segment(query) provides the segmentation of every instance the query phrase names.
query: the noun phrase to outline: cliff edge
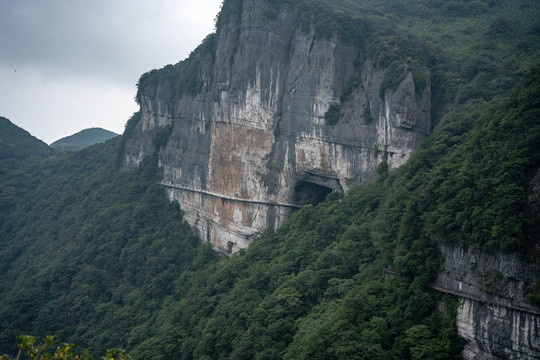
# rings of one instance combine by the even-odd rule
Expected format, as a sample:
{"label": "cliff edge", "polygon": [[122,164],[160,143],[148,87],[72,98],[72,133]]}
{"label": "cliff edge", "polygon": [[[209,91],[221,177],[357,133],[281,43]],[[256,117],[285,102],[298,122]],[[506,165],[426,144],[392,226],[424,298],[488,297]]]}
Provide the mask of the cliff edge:
{"label": "cliff edge", "polygon": [[528,301],[526,295],[534,285],[540,283],[540,262],[536,261],[527,261],[515,255],[502,253],[494,254],[477,250],[465,250],[459,246],[441,245],[441,252],[444,257],[444,266],[433,285],[436,290],[453,294],[459,297],[461,305],[458,309],[456,323],[459,335],[467,342],[463,354],[464,359],[469,360],[488,359],[492,360],[505,359],[540,359],[540,339],[538,335],[540,327],[540,308]]}
{"label": "cliff edge", "polygon": [[385,86],[387,70],[367,55],[363,46],[352,41],[343,41],[338,31],[321,35],[312,23],[303,26],[294,10],[288,3],[277,4],[264,0],[227,1],[221,13],[216,34],[212,34],[184,61],[144,75],[139,82],[140,113],[132,120],[131,133],[125,148],[125,167],[134,167],[146,156],[157,150],[164,175],[161,184],[166,187],[169,197],[179,202],[187,220],[197,231],[202,241],[210,241],[221,253],[230,254],[247,246],[256,232],[268,228],[277,228],[295,210],[306,204],[320,202],[330,191],[343,191],[354,185],[372,182],[381,166],[391,171],[404,164],[431,130],[431,98],[429,72],[422,73],[422,88],[405,63],[398,65],[399,70],[393,86]]}

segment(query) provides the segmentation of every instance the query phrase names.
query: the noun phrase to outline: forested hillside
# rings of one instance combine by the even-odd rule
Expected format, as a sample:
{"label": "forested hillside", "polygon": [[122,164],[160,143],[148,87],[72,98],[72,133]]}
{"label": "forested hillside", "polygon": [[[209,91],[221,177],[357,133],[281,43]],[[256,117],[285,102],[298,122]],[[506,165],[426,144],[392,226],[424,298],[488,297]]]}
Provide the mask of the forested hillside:
{"label": "forested hillside", "polygon": [[202,270],[207,262],[215,262],[218,257],[208,246],[201,244],[183,221],[177,204],[169,203],[156,181],[159,175],[154,159],[149,159],[136,172],[123,173],[116,165],[118,139],[74,153],[61,153],[40,161],[26,161],[19,171],[10,172],[0,163],[4,171],[2,194],[13,192],[12,198],[2,197],[2,219],[0,223],[0,352],[15,352],[15,337],[21,334],[29,333],[38,337],[53,333],[63,339],[76,342],[100,351],[115,345],[130,348],[147,338],[162,305],[170,300],[176,286],[189,281],[193,271]]}
{"label": "forested hillside", "polygon": [[[199,283],[194,283],[187,295],[168,306],[157,334],[140,345],[135,352],[144,358],[152,358],[157,350],[163,358],[200,358],[373,359],[447,359],[460,357],[460,342],[456,335],[455,314],[456,301],[428,288],[440,268],[439,242],[453,242],[469,247],[486,247],[494,251],[521,251],[524,255],[538,258],[538,241],[525,243],[524,230],[529,222],[524,213],[525,205],[524,180],[539,165],[540,125],[540,68],[536,68],[514,91],[510,99],[480,110],[474,105],[443,120],[436,131],[407,165],[394,175],[381,171],[381,179],[366,188],[359,188],[346,194],[333,193],[317,207],[306,206],[275,233],[264,233],[246,250],[234,256],[224,265],[220,264]],[[170,347],[163,345],[163,338],[174,339]],[[444,304],[442,312],[437,303]],[[523,128],[531,130],[523,135]]]}
{"label": "forested hillside", "polygon": [[[380,165],[378,180],[368,186],[355,188],[345,193],[331,192],[323,203],[298,210],[279,230],[262,232],[250,246],[229,258],[219,256],[206,244],[201,244],[183,220],[177,205],[169,202],[157,182],[161,177],[156,155],[147,158],[136,170],[126,171],[120,167],[124,136],[74,153],[50,153],[48,149],[35,150],[40,158],[5,156],[4,151],[28,148],[31,136],[23,133],[6,149],[6,134],[19,131],[10,126],[0,132],[0,221],[0,353],[16,354],[16,336],[25,333],[40,337],[51,334],[99,354],[109,347],[123,347],[137,359],[460,359],[463,345],[455,326],[457,299],[429,287],[442,266],[438,244],[447,243],[493,252],[513,252],[530,262],[540,262],[540,197],[534,181],[540,170],[540,39],[539,6],[536,1],[322,1],[284,0],[323,36],[337,35],[352,42],[369,33],[365,51],[387,68],[386,83],[391,88],[404,71],[394,59],[403,57],[408,66],[431,73],[436,123],[432,133],[406,165],[393,174]],[[166,68],[169,76],[196,82],[197,51],[189,59]],[[238,8],[239,0],[225,1],[217,22],[217,31]],[[138,83],[158,80],[165,72],[149,72]],[[530,284],[530,300],[539,298],[538,284]],[[154,138],[154,149],[159,152],[160,138]],[[190,90],[178,87],[178,97]]]}
{"label": "forested hillside", "polygon": [[[47,144],[29,134],[27,131],[15,125],[6,118],[0,116],[0,223],[4,224],[8,220],[4,217],[9,217],[13,207],[16,205],[18,197],[22,195],[27,189],[21,185],[27,175],[26,171],[21,171],[28,162],[37,161],[50,157],[54,152]],[[3,247],[3,240],[1,243]]]}
{"label": "forested hillside", "polygon": [[58,151],[76,151],[98,143],[102,143],[114,137],[119,135],[115,133],[101,128],[89,128],[81,131],[77,133],[60,139],[50,144],[52,148]]}
{"label": "forested hillside", "polygon": [[54,152],[47,144],[31,135],[25,130],[15,125],[8,119],[0,116],[0,132],[1,136],[0,143],[0,160],[7,163],[11,158],[10,165],[14,166],[17,165],[15,161],[19,162],[19,163],[30,158],[41,158],[50,156]]}

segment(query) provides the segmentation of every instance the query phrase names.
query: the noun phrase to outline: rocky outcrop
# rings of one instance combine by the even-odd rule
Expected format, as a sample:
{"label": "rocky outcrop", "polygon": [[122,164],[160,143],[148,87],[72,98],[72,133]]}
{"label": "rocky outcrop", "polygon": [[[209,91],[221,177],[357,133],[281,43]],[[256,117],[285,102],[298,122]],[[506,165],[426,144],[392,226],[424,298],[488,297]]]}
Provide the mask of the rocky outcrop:
{"label": "rocky outcrop", "polygon": [[462,357],[467,360],[510,359],[540,359],[540,308],[528,302],[526,296],[527,291],[540,282],[540,264],[532,263],[519,259],[516,255],[500,254],[491,254],[479,251],[466,251],[459,247],[444,245],[441,249],[444,259],[444,267],[433,286],[435,289],[457,295],[461,300],[461,305],[458,309],[457,320],[458,334],[467,341]]}
{"label": "rocky outcrop", "polygon": [[[162,184],[167,190],[169,197],[179,202],[187,220],[197,231],[202,241],[209,241],[221,252],[229,254],[247,246],[257,231],[278,227],[296,209],[307,203],[318,202],[328,191],[343,191],[356,184],[368,183],[376,178],[378,167],[385,162],[390,172],[407,161],[431,129],[431,99],[429,76],[425,89],[416,89],[412,73],[408,73],[395,89],[380,89],[385,70],[375,67],[359,47],[341,42],[338,36],[319,37],[312,31],[301,29],[295,14],[286,4],[278,6],[266,0],[244,0],[241,11],[217,31],[215,49],[201,54],[197,77],[199,82],[196,94],[175,97],[173,80],[143,85],[140,89],[140,118],[131,137],[126,144],[125,166],[133,167],[153,151],[152,139],[165,125],[173,126],[168,142],[160,150],[160,164],[164,173]],[[331,107],[339,112],[338,123],[329,123],[327,113]],[[344,88],[353,79],[360,79],[352,92],[344,94]],[[360,59],[363,64],[361,71],[355,64]]]}

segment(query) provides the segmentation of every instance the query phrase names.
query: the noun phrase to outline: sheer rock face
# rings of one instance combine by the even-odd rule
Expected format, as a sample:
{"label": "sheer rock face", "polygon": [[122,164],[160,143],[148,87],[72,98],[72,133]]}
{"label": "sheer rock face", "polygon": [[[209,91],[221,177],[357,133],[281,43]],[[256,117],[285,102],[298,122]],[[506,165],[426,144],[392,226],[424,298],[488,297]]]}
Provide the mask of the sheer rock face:
{"label": "sheer rock face", "polygon": [[444,269],[439,275],[434,285],[436,289],[457,295],[461,298],[461,305],[458,309],[457,320],[458,334],[467,341],[462,357],[467,360],[494,359],[540,359],[540,308],[527,301],[526,294],[529,288],[540,282],[540,264],[525,262],[514,255],[502,254],[492,254],[476,251],[465,251],[461,248],[446,245],[441,248],[445,260]]}
{"label": "sheer rock face", "polygon": [[[376,69],[359,48],[344,44],[337,38],[321,38],[300,29],[294,13],[284,4],[276,13],[270,2],[263,0],[244,0],[241,18],[234,18],[217,33],[215,52],[203,55],[200,62],[198,95],[174,98],[174,79],[140,89],[140,119],[133,134],[126,144],[125,165],[132,168],[153,151],[152,138],[161,127],[172,124],[173,129],[168,142],[160,151],[160,165],[165,173],[162,181],[170,198],[179,202],[187,220],[198,232],[201,240],[210,242],[221,252],[229,254],[248,246],[255,232],[268,228],[277,228],[295,209],[315,200],[314,191],[345,190],[354,184],[365,184],[376,179],[378,166],[386,160],[390,172],[406,162],[431,129],[431,97],[429,79],[425,89],[416,89],[412,73],[408,74],[395,89],[380,90],[384,69]],[[345,86],[358,73],[354,61],[362,58],[361,82],[344,101],[340,100]],[[327,125],[324,115],[332,104],[341,106],[341,117],[336,125]]]}

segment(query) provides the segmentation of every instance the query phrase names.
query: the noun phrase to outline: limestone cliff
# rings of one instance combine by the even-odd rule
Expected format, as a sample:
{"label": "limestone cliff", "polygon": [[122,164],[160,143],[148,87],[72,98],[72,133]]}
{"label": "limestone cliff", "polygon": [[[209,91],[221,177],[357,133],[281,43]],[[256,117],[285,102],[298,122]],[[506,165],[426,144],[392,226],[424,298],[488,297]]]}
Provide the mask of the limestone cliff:
{"label": "limestone cliff", "polygon": [[458,309],[457,320],[458,334],[467,341],[462,358],[469,360],[524,359],[540,359],[540,308],[528,302],[525,295],[530,288],[540,282],[540,264],[527,262],[514,255],[502,254],[491,254],[480,251],[465,251],[459,247],[446,245],[440,248],[444,258],[444,267],[433,286],[440,291],[451,293],[460,297],[461,305]]}
{"label": "limestone cliff", "polygon": [[[312,27],[301,25],[296,12],[284,1],[280,5],[268,0],[234,0],[239,6],[185,62],[148,73],[140,79],[138,97],[140,111],[130,124],[125,147],[124,165],[133,168],[145,157],[157,151],[163,174],[162,182],[171,200],[178,201],[188,221],[204,241],[211,242],[216,249],[224,254],[230,254],[248,246],[255,233],[266,228],[276,228],[296,210],[306,204],[319,202],[329,191],[344,191],[352,186],[372,182],[382,167],[392,171],[407,161],[432,128],[430,74],[425,71],[425,81],[418,81],[404,63],[404,70],[389,87],[386,80],[390,71],[368,55],[363,45],[343,40],[338,33],[322,36]],[[540,268],[510,255],[495,255],[443,245],[444,267],[433,287],[441,291],[457,295],[461,300],[457,321],[459,333],[467,342],[464,359],[540,358],[540,313],[538,308],[527,302],[525,295],[528,287],[540,283]]]}
{"label": "limestone cliff", "polygon": [[[235,14],[189,58],[197,58],[195,72],[197,83],[194,92],[179,91],[176,77],[171,79],[164,75],[161,81],[141,81],[139,85],[140,118],[126,144],[125,166],[135,166],[155,149],[151,139],[163,128],[171,132],[159,152],[160,164],[164,172],[162,183],[167,189],[169,197],[179,202],[187,221],[197,230],[201,240],[211,242],[218,251],[229,254],[247,246],[257,231],[278,226],[296,209],[308,203],[319,201],[330,190],[344,191],[354,184],[364,184],[376,179],[378,167],[385,162],[390,172],[407,161],[431,129],[431,96],[428,72],[426,88],[417,89],[411,72],[407,72],[395,88],[381,89],[385,69],[376,67],[359,46],[341,41],[339,36],[317,36],[315,31],[301,27],[295,13],[285,4],[278,6],[267,0],[244,0],[240,10]],[[328,109],[338,110],[338,123],[328,121]],[[343,88],[356,79],[356,85],[346,95]],[[153,74],[157,79],[166,68]]]}

